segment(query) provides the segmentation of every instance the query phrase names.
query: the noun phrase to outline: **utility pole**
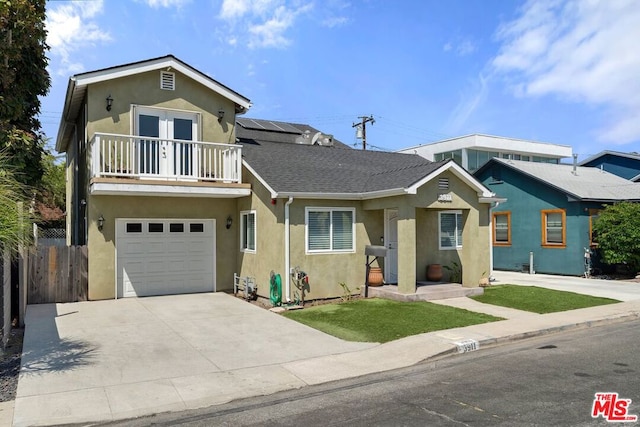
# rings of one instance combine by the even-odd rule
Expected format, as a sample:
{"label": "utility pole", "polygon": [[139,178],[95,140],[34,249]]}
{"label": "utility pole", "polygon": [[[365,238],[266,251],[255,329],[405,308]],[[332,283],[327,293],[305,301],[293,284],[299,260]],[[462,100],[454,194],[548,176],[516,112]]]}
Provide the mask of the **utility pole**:
{"label": "utility pole", "polygon": [[[364,116],[360,116],[357,118],[361,119],[361,122],[352,124],[354,125],[351,126],[357,128],[356,133],[356,138],[362,139],[362,149],[366,151],[366,124],[370,122],[373,125],[375,122],[375,120],[371,114],[369,117]],[[361,130],[361,135],[360,133]]]}

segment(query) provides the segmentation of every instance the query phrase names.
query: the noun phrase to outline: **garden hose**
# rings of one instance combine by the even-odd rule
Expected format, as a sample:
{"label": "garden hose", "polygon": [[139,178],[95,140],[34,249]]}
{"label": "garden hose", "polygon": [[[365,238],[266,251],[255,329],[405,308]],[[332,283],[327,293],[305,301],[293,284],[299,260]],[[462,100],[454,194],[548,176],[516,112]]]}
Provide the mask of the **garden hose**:
{"label": "garden hose", "polygon": [[282,285],[281,278],[280,274],[275,274],[271,271],[270,286],[270,299],[271,303],[274,307],[276,306],[280,306],[282,301]]}

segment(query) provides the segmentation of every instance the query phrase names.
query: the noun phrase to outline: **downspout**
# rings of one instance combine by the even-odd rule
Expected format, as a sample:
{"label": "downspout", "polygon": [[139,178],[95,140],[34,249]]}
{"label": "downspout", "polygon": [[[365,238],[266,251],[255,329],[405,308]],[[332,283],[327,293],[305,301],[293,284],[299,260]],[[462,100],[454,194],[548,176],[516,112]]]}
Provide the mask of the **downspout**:
{"label": "downspout", "polygon": [[489,232],[489,242],[490,252],[489,250],[490,260],[489,271],[488,278],[490,282],[493,277],[494,258],[493,251],[494,250],[493,243],[493,226],[494,228],[492,211],[499,206],[500,202],[494,202],[489,205],[489,219],[490,223]]}
{"label": "downspout", "polygon": [[290,232],[290,222],[289,207],[292,203],[294,199],[291,195],[288,200],[285,204],[285,209],[284,213],[285,219],[285,258],[285,270],[284,274],[286,278],[285,283],[285,295],[287,303],[291,302],[290,297]]}

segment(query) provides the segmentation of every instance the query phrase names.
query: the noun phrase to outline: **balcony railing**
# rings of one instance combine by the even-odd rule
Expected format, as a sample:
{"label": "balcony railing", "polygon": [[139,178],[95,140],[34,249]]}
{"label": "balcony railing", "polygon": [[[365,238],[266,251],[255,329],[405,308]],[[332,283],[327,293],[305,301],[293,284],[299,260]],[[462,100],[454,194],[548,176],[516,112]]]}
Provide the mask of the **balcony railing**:
{"label": "balcony railing", "polygon": [[179,140],[116,134],[96,133],[90,143],[92,158],[92,177],[114,177],[169,180],[176,181],[204,181],[234,183],[241,183],[241,146],[229,144]]}

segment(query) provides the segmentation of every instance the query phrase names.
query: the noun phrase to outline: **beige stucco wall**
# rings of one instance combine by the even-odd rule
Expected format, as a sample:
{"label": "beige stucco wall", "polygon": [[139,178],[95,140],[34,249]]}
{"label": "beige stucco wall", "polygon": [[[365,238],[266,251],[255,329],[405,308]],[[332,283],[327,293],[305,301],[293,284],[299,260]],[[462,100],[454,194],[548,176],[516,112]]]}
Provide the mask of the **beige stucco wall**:
{"label": "beige stucco wall", "polygon": [[[201,133],[200,140],[208,142],[235,143],[235,106],[233,102],[219,95],[178,72],[175,72],[175,91],[160,90],[160,70],[149,72],[90,85],[87,90],[88,110],[88,134],[90,139],[95,132],[103,132],[129,135],[133,133],[131,111],[132,104],[154,107],[202,113]],[[106,99],[109,94],[113,98],[112,111],[106,111]],[[217,113],[222,108],[225,112],[223,120],[219,123]]]}
{"label": "beige stucco wall", "polygon": [[[399,290],[406,292],[414,292],[416,280],[426,280],[427,264],[438,263],[449,266],[454,261],[464,266],[462,281],[464,286],[471,287],[476,286],[483,273],[488,274],[489,264],[489,227],[488,204],[479,204],[477,191],[448,171],[439,176],[449,178],[452,202],[438,202],[437,178],[422,186],[416,195],[397,196],[365,201],[350,201],[295,199],[290,206],[290,267],[298,266],[310,276],[310,287],[304,298],[315,299],[338,297],[344,292],[338,283],[345,282],[353,291],[364,284],[365,265],[364,246],[371,244],[378,245],[384,233],[384,209],[398,209],[398,256]],[[269,192],[245,170],[245,177],[251,182],[254,194],[238,201],[238,210],[255,210],[257,225],[257,253],[239,253],[237,269],[244,276],[251,276],[257,279],[260,296],[269,298],[269,274],[271,270],[283,276],[283,293],[285,279],[284,270],[284,206],[287,199],[278,199],[275,205],[271,205]],[[327,254],[305,254],[305,207],[352,207],[356,209],[356,249],[354,253]],[[443,210],[461,210],[464,218],[463,248],[454,250],[439,250],[438,239],[438,212]]]}
{"label": "beige stucco wall", "polygon": [[[464,266],[462,270],[462,284],[468,287],[477,286],[483,274],[488,275],[490,262],[489,219],[489,205],[479,203],[477,191],[461,180],[452,172],[446,171],[419,188],[416,195],[369,200],[364,202],[365,209],[397,208],[399,212],[398,229],[398,256],[399,288],[406,290],[411,288],[416,280],[425,280],[427,265],[436,263],[450,266],[453,261]],[[438,210],[461,210],[463,214],[463,248],[454,250],[440,250],[438,242]],[[443,192],[438,190],[438,180],[441,176],[449,178],[450,188],[447,193],[452,194],[452,200],[445,202],[438,201],[438,195]],[[412,247],[415,241],[415,253]]]}
{"label": "beige stucco wall", "polygon": [[[365,246],[369,245],[383,234],[383,211],[365,211],[360,201],[313,200],[303,199],[295,199],[290,208],[291,236],[291,267],[298,266],[309,275],[310,287],[306,299],[319,299],[339,296],[343,294],[343,290],[339,283],[344,283],[353,291],[365,284],[365,257],[364,252]],[[354,253],[306,254],[305,227],[305,207],[355,207],[356,237],[356,244]]]}
{"label": "beige stucco wall", "polygon": [[[364,247],[372,241],[378,241],[384,232],[383,211],[364,211],[360,201],[340,201],[299,199],[295,198],[290,206],[290,268],[298,267],[309,275],[309,289],[305,291],[305,300],[331,298],[343,295],[343,290],[339,283],[344,282],[354,293],[364,284],[365,274],[365,264]],[[245,176],[252,185],[253,196],[238,200],[238,211],[254,209],[256,213],[257,253],[240,253],[238,260],[238,269],[242,276],[251,276],[257,278],[258,294],[262,297],[269,298],[269,280],[271,270],[281,275],[283,286],[283,299],[286,298],[285,291],[286,272],[285,267],[284,217],[286,199],[279,198],[273,206],[269,192],[245,170]],[[355,207],[356,227],[356,247],[354,253],[306,254],[305,241],[305,207]],[[293,300],[295,286],[291,281],[290,295]]]}
{"label": "beige stucco wall", "polygon": [[[229,290],[233,288],[233,275],[237,261],[238,247],[238,221],[234,221],[231,229],[226,229],[226,220],[229,215],[234,216],[237,209],[237,199],[186,198],[165,197],[91,196],[88,212],[89,225],[88,258],[89,299],[94,300],[114,298],[116,277],[115,242],[115,219],[120,218],[149,218],[216,219],[216,238],[216,291]],[[103,230],[99,231],[97,227],[97,219],[102,214],[105,219]]]}
{"label": "beige stucco wall", "polygon": [[244,181],[250,183],[252,188],[252,195],[238,200],[237,227],[236,238],[239,248],[240,240],[240,211],[256,210],[256,253],[246,252],[238,252],[236,269],[240,275],[254,277],[257,282],[259,295],[268,298],[270,274],[272,270],[284,277],[284,204],[281,198],[276,205],[271,205],[269,192],[245,169],[243,173]]}
{"label": "beige stucco wall", "polygon": [[[218,291],[232,289],[238,253],[238,242],[237,199],[232,199],[157,197],[103,196],[87,195],[87,208],[89,265],[89,299],[113,298],[115,289],[115,218],[161,218],[216,219],[216,287]],[[95,132],[122,134],[134,134],[132,105],[187,111],[200,113],[201,120],[199,140],[208,142],[235,143],[235,104],[227,99],[174,70],[175,74],[175,91],[160,90],[160,70],[149,72],[88,85],[84,106],[87,112],[87,123],[79,126],[80,132],[87,135],[89,143]],[[88,193],[90,176],[91,154],[89,147],[86,173],[87,181],[83,183]],[[106,220],[103,230],[97,230],[97,219],[102,214]],[[225,226],[226,218],[230,215],[236,219],[228,231]],[[106,110],[106,99],[110,94],[113,100],[111,112]],[[217,113],[221,109],[225,111],[224,118],[219,122]],[[68,168],[75,167],[69,163]]]}

